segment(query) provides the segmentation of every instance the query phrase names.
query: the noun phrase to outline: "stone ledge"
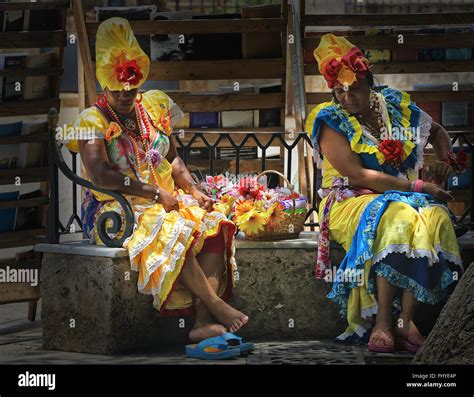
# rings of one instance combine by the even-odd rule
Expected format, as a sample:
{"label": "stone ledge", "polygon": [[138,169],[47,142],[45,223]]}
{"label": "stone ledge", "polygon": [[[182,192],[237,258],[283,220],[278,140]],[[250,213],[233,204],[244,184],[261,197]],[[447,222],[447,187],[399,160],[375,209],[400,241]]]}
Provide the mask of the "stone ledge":
{"label": "stone ledge", "polygon": [[[41,282],[43,333],[43,345],[44,349],[107,354],[170,348],[186,344],[188,332],[193,325],[193,319],[163,318],[152,308],[152,296],[137,292],[137,272],[131,272],[128,257],[91,257],[91,252],[86,255],[47,252],[43,252]],[[339,317],[337,305],[326,300],[326,295],[332,285],[314,278],[314,249],[291,248],[269,249],[239,248],[236,253],[239,275],[231,305],[248,314],[251,320],[238,334],[254,341],[265,339],[280,340],[326,338],[333,338],[343,331],[344,323]],[[345,253],[340,248],[331,251],[331,260],[340,261]],[[75,327],[69,326],[73,318]]]}
{"label": "stone ledge", "polygon": [[[42,262],[41,281],[41,293],[43,301],[43,345],[45,349],[108,354],[155,349],[165,349],[186,344],[188,332],[193,325],[193,319],[185,319],[183,328],[180,318],[163,318],[152,308],[152,296],[140,294],[137,290],[137,273],[131,270],[126,250],[91,245],[84,241],[51,245],[38,243],[36,250],[44,253]],[[333,338],[343,331],[345,324],[339,316],[337,305],[325,298],[331,285],[313,277],[317,233],[303,233],[299,239],[268,242],[247,241],[237,238],[236,260],[240,271],[232,305],[248,314],[251,320],[239,333],[245,338],[255,340],[277,340]],[[331,251],[332,264],[340,263],[345,254],[341,246],[335,246]],[[471,247],[473,242],[470,234],[460,239],[461,247]],[[70,327],[71,318],[75,320],[75,328]]]}
{"label": "stone ledge", "polygon": [[[127,251],[123,248],[112,248],[90,244],[88,240],[84,239],[78,241],[55,244],[39,243],[35,246],[35,251],[47,253],[56,253],[103,257],[115,258],[116,257],[127,257]],[[291,239],[271,241],[259,241],[245,240],[242,233],[239,233],[236,238],[236,249],[298,249],[315,250],[317,247],[318,232],[302,232],[298,239]]]}
{"label": "stone ledge", "polygon": [[[112,258],[119,257],[128,257],[126,249],[122,248],[112,248],[90,244],[88,240],[84,239],[78,241],[55,244],[41,243],[36,244],[34,248],[36,252],[71,254]],[[297,239],[291,239],[271,241],[260,241],[246,240],[241,232],[236,236],[236,250],[243,249],[295,249],[316,250],[319,232],[311,232],[303,231]],[[474,250],[474,232],[470,232],[457,239],[462,250]],[[331,248],[337,249],[341,246],[334,242],[331,242]]]}
{"label": "stone ledge", "polygon": [[72,242],[66,242],[57,244],[39,243],[35,245],[34,250],[38,252],[49,253],[56,253],[65,254],[80,255],[98,257],[118,258],[119,257],[128,257],[127,249],[121,248],[113,248],[91,244],[85,239]]}

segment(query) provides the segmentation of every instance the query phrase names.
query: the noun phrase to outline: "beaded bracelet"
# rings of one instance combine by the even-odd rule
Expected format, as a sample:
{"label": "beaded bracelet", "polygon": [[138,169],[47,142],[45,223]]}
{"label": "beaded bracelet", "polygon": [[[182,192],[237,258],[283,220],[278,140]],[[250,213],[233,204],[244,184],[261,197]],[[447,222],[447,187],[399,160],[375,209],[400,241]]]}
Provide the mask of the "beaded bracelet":
{"label": "beaded bracelet", "polygon": [[154,202],[158,202],[160,195],[160,190],[158,186],[156,189],[155,195],[153,199]]}

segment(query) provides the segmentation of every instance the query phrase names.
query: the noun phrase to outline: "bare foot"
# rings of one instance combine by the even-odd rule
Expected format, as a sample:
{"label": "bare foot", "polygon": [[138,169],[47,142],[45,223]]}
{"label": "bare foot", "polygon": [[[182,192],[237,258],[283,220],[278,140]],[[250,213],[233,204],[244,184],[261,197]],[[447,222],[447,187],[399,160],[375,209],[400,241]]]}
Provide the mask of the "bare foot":
{"label": "bare foot", "polygon": [[394,336],[392,331],[390,327],[383,323],[377,323],[377,321],[372,330],[370,337],[369,343],[378,346],[387,346],[391,347],[395,345]]}
{"label": "bare foot", "polygon": [[221,324],[209,323],[196,323],[192,330],[190,331],[189,335],[189,339],[193,342],[198,343],[203,340],[221,335],[227,331],[225,327]]}
{"label": "bare foot", "polygon": [[220,298],[218,301],[209,307],[209,309],[219,322],[220,322],[231,332],[235,332],[237,331],[248,322],[249,318],[241,312],[235,309]]}

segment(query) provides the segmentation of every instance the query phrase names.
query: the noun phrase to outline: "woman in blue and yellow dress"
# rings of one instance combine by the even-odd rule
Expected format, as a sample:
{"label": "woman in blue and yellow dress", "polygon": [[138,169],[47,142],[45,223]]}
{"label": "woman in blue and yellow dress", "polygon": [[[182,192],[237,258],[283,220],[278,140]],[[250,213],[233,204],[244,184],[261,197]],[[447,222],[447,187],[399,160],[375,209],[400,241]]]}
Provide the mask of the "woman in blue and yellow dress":
{"label": "woman in blue and yellow dress", "polygon": [[[157,89],[138,94],[138,88],[146,81],[151,61],[139,46],[127,20],[120,18],[110,18],[99,26],[96,41],[96,76],[103,90],[95,106],[85,109],[72,124],[78,138],[67,143],[70,150],[79,152],[89,179],[96,187],[122,192],[133,207],[135,216],[133,234],[122,244],[128,251],[132,269],[138,272],[138,289],[141,293],[153,295],[153,306],[163,315],[186,315],[195,312],[196,322],[189,339],[196,342],[219,335],[227,331],[235,332],[248,321],[248,317],[228,304],[235,281],[236,267],[234,256],[234,224],[220,212],[214,210],[212,200],[200,191],[177,152],[171,133],[171,113],[176,109],[172,99]],[[124,216],[119,204],[109,196],[93,190],[87,190],[82,213],[85,231],[93,243],[102,245],[96,226],[97,218],[106,211],[114,211]],[[123,234],[122,230],[117,233],[118,238]]]}
{"label": "woman in blue and yellow dress", "polygon": [[[461,275],[462,263],[455,233],[447,208],[439,203],[453,198],[438,185],[416,179],[423,160],[423,151],[427,141],[432,144],[438,159],[436,167],[436,180],[442,182],[452,170],[461,167],[461,158],[454,155],[449,137],[445,130],[426,113],[414,104],[406,92],[388,88],[375,93],[373,77],[367,60],[360,50],[343,37],[328,34],[323,36],[314,54],[321,72],[333,94],[333,101],[319,104],[309,115],[305,127],[314,144],[314,159],[322,170],[322,182],[320,210],[320,231],[317,262],[315,273],[317,278],[333,281],[333,287],[328,297],[339,305],[341,314],[348,320],[348,328],[337,340],[358,343],[368,341],[368,349],[375,352],[391,352],[398,347],[415,353],[424,340],[413,322],[414,311],[418,303],[436,304],[445,297],[449,286]],[[339,242],[346,251],[346,256],[335,272],[329,265],[329,239]]]}

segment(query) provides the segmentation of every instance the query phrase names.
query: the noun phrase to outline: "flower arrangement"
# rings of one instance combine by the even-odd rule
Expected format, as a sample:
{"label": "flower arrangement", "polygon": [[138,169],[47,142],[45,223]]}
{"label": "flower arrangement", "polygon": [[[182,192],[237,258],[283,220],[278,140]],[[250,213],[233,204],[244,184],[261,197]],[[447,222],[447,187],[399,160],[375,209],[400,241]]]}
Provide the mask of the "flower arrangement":
{"label": "flower arrangement", "polygon": [[305,216],[307,199],[302,195],[284,187],[279,187],[272,189],[263,184],[257,183],[257,176],[249,176],[239,179],[237,183],[232,183],[223,175],[208,176],[202,184],[202,188],[214,201],[214,210],[224,213],[228,218],[233,220],[240,229],[248,236],[254,236],[266,232],[276,231],[281,226],[288,216],[296,213]]}

